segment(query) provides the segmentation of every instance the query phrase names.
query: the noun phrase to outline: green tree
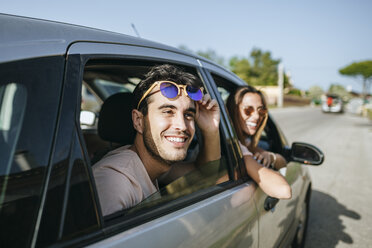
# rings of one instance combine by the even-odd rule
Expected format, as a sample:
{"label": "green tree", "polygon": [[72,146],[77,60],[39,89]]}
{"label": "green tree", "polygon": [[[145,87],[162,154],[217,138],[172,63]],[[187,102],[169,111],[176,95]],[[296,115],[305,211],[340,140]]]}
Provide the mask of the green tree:
{"label": "green tree", "polygon": [[372,61],[370,60],[366,60],[368,61],[355,62],[339,70],[339,73],[343,75],[355,77],[360,77],[362,78],[363,86],[363,94],[365,98],[369,90],[372,77]]}
{"label": "green tree", "polygon": [[[278,74],[277,69],[281,59],[273,59],[269,51],[263,51],[257,48],[253,48],[251,52],[249,57],[232,57],[229,62],[229,69],[236,74],[242,79],[251,85],[277,85],[278,79]],[[287,75],[284,75],[284,85],[286,88],[289,84],[289,79]]]}
{"label": "green tree", "polygon": [[253,62],[253,68],[252,66],[253,73],[251,74],[255,75],[257,75],[250,80],[252,80],[252,84],[257,85],[277,85],[278,80],[278,76],[277,69],[280,62],[280,59],[274,59],[271,57],[271,53],[267,51],[265,52],[264,52],[259,49],[256,48],[251,51],[250,57]]}
{"label": "green tree", "polygon": [[230,59],[229,64],[230,70],[233,72],[243,80],[248,83],[250,83],[251,76],[252,78],[253,76],[252,74],[253,72],[251,68],[251,65],[248,59],[246,58],[240,58],[236,56],[235,56]]}
{"label": "green tree", "polygon": [[321,97],[324,92],[322,88],[319,86],[315,86],[317,85],[310,87],[308,91],[308,95],[315,103],[319,103],[321,101]]}
{"label": "green tree", "polygon": [[[269,51],[263,51],[257,48],[253,48],[249,56],[250,57],[241,57],[235,56],[230,58],[227,66],[224,57],[220,56],[212,49],[208,49],[205,51],[200,50],[195,53],[198,55],[208,59],[220,65],[229,69],[237,75],[243,80],[251,85],[277,85],[278,79],[278,74],[277,69],[281,59],[273,59]],[[290,86],[290,81],[288,75],[284,73],[284,87]],[[184,45],[180,45],[179,48],[188,52],[192,52],[188,47]]]}
{"label": "green tree", "polygon": [[348,101],[351,97],[349,92],[347,92],[347,91],[343,85],[337,84],[331,84],[328,90],[328,93],[330,93],[338,95],[345,101]]}

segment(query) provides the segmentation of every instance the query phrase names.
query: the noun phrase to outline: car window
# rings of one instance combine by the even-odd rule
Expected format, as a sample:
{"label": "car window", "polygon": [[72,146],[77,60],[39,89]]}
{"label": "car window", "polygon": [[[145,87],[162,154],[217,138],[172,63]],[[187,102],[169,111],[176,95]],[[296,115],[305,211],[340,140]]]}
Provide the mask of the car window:
{"label": "car window", "polygon": [[0,240],[6,244],[11,244],[15,246],[27,246],[32,239],[33,229],[35,225],[41,200],[46,171],[50,155],[57,117],[61,83],[63,75],[63,57],[48,57],[0,64],[0,196]]}
{"label": "car window", "polygon": [[62,93],[60,98],[59,111],[59,120],[56,129],[53,148],[49,167],[47,184],[45,186],[45,195],[42,212],[38,229],[36,243],[36,247],[44,247],[63,241],[69,242],[72,239],[81,237],[89,233],[93,233],[100,228],[100,219],[98,213],[93,183],[91,180],[91,173],[89,161],[86,160],[86,155],[83,148],[84,144],[83,140],[80,134],[80,129],[78,121],[78,116],[80,112],[80,98],[81,82],[79,73],[75,71],[80,69],[76,65],[81,62],[79,58],[70,56],[64,73]]}
{"label": "car window", "polygon": [[[222,144],[222,157],[221,161],[210,163],[204,166],[202,170],[194,171],[188,171],[181,175],[166,174],[158,181],[160,190],[146,199],[138,205],[119,213],[113,215],[108,218],[110,220],[122,216],[129,216],[145,209],[155,209],[159,206],[163,206],[175,200],[194,194],[201,194],[207,190],[216,187],[230,180],[228,174],[228,160],[226,155],[225,144]],[[137,84],[141,81],[152,66],[162,64],[161,62],[125,60],[101,60],[89,60],[84,68],[83,87],[89,90],[91,95],[95,97],[94,103],[102,103],[111,96],[120,93],[131,94]],[[82,105],[81,110],[89,110],[95,113],[97,121],[90,126],[82,125],[82,131],[86,145],[87,151],[92,165],[101,159],[107,152],[123,145],[133,143],[123,143],[103,138],[97,123],[102,122],[102,113],[97,110],[102,108],[100,107],[88,109],[85,104],[88,100],[88,96],[82,89]],[[184,163],[193,162],[197,156],[203,140],[197,129]],[[182,69],[199,77],[198,68],[176,64]],[[127,120],[129,124],[131,120],[131,115],[128,115]],[[129,125],[128,128],[134,133],[133,127]],[[126,115],[128,114],[121,112],[116,115]]]}

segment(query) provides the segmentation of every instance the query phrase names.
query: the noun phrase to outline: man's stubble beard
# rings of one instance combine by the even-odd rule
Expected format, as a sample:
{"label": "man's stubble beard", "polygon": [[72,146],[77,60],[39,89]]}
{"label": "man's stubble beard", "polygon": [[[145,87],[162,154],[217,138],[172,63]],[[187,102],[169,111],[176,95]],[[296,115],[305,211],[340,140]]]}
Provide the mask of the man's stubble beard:
{"label": "man's stubble beard", "polygon": [[177,159],[172,159],[172,160],[162,157],[161,153],[166,154],[166,152],[164,151],[159,151],[158,147],[157,147],[153,138],[150,126],[147,119],[145,119],[144,124],[143,139],[144,145],[151,156],[158,161],[166,164],[170,166],[171,165],[176,162],[177,162],[181,161],[185,159],[186,155],[186,153],[184,157]]}

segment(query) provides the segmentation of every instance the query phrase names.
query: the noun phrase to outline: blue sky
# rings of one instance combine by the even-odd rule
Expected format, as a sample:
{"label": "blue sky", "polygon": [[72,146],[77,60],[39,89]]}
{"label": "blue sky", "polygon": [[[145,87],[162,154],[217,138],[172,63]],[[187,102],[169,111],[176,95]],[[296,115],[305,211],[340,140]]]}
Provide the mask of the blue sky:
{"label": "blue sky", "polygon": [[134,23],[141,37],[176,47],[183,45],[194,51],[212,49],[227,60],[233,56],[248,56],[252,48],[259,48],[265,51],[270,51],[274,59],[281,59],[285,68],[291,75],[295,86],[301,89],[307,89],[311,86],[318,85],[326,91],[331,83],[341,84],[346,87],[351,86],[354,91],[361,91],[361,79],[350,78],[339,75],[338,69],[355,61],[372,60],[372,1],[366,0],[255,0],[224,1],[200,0],[176,1],[112,0],[100,1],[74,0],[54,1],[38,0],[30,1],[22,0],[2,1],[0,12],[5,13],[59,21],[108,30],[131,35],[136,35],[131,26]]}

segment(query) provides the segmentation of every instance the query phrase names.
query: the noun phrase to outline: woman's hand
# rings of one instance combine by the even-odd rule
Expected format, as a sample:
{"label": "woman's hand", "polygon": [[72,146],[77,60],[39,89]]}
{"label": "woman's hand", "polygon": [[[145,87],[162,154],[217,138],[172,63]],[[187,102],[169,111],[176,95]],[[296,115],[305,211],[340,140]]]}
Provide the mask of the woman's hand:
{"label": "woman's hand", "polygon": [[263,165],[265,167],[270,167],[272,164],[274,160],[273,156],[272,156],[271,152],[263,151],[261,152],[257,152],[255,153],[253,158],[259,163]]}

